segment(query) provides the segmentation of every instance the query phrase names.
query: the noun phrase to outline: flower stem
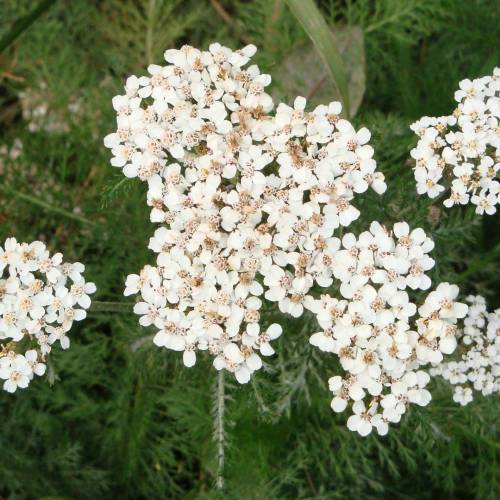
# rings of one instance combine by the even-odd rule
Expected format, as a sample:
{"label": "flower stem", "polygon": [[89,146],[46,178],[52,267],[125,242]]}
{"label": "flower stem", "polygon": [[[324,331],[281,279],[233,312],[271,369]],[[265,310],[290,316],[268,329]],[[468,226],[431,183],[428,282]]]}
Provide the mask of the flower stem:
{"label": "flower stem", "polygon": [[222,490],[224,487],[224,474],[225,452],[225,436],[224,423],[225,401],[224,369],[218,371],[217,378],[216,396],[215,415],[215,438],[217,442],[217,471],[216,486],[218,490]]}
{"label": "flower stem", "polygon": [[23,193],[11,188],[9,188],[6,186],[1,186],[0,189],[7,193],[20,199],[28,202],[32,204],[40,207],[48,211],[54,212],[67,218],[75,220],[85,224],[92,225],[94,226],[98,224],[93,221],[82,216],[80,216],[62,208],[52,205],[46,202],[31,195]]}
{"label": "flower stem", "polygon": [[109,312],[132,313],[133,311],[133,302],[118,302],[96,301],[92,301],[91,307],[93,312]]}
{"label": "flower stem", "polygon": [[218,0],[210,0],[211,5],[216,12],[229,27],[233,30],[235,35],[245,44],[252,44],[252,39],[247,35],[239,29],[238,24],[236,23],[228,12],[221,4]]}

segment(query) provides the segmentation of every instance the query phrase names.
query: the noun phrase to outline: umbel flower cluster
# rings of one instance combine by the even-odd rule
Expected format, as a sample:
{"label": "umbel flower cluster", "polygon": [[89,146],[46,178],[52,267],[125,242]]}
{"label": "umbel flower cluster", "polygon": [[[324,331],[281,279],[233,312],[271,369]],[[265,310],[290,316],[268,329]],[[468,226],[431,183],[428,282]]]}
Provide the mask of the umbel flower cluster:
{"label": "umbel flower cluster", "polygon": [[60,252],[51,256],[44,243],[37,241],[30,243],[19,243],[13,238],[9,238],[0,249],[0,377],[3,381],[3,389],[9,392],[15,392],[17,388],[26,388],[35,375],[42,376],[46,369],[45,361],[54,344],[59,343],[62,349],[67,349],[70,344],[68,334],[74,322],[84,319],[91,302],[89,295],[95,291],[95,285],[85,281],[82,275],[85,267],[80,263],[64,263]]}
{"label": "umbel flower cluster", "polygon": [[455,95],[458,105],[452,115],[439,117],[424,117],[411,125],[411,129],[420,136],[419,142],[411,153],[416,162],[414,170],[418,193],[435,198],[448,189],[448,197],[443,201],[446,207],[471,203],[476,206],[476,214],[494,214],[500,199],[500,185],[498,177],[500,152],[500,68],[495,68],[493,75],[472,80],[466,79],[461,81]]}
{"label": "umbel flower cluster", "polygon": [[460,361],[452,361],[440,364],[431,370],[431,375],[440,375],[454,386],[453,400],[464,406],[471,402],[475,391],[485,396],[500,393],[500,308],[491,313],[487,311],[485,298],[478,296],[469,296],[466,300],[470,304],[468,314],[464,321],[464,328],[460,344],[462,355]]}
{"label": "umbel flower cluster", "polygon": [[300,317],[313,285],[329,286],[333,283],[334,260],[341,242],[333,235],[338,228],[348,226],[361,215],[352,203],[356,195],[370,188],[381,194],[386,188],[383,175],[377,171],[367,128],[356,131],[348,121],[340,118],[341,106],[337,101],[305,112],[306,99],[297,97],[293,107],[280,103],[272,114],[274,104],[266,89],[272,80],[269,75],[261,74],[257,66],[248,64],[256,49],[250,45],[236,52],[213,43],[206,52],[188,46],[165,52],[166,66],[149,65],[149,76],[128,78],[124,94],[112,99],[117,115],[117,131],[105,137],[105,145],[113,151],[112,165],[123,169],[125,175],[147,181],[152,223],[161,223],[148,246],[157,254],[155,266],[146,266],[139,274],[128,276],[125,295],[141,293],[135,309],[143,326],[153,325],[158,330],[153,342],[159,346],[183,352],[184,363],[190,367],[196,362],[196,351],[209,351],[214,358],[214,368],[232,371],[239,382],[245,383],[262,364],[260,355],[267,356],[275,353],[270,342],[282,334],[279,324],[261,325],[264,300],[277,303],[281,312]]}
{"label": "umbel flower cluster", "polygon": [[340,280],[341,300],[325,295],[318,299],[307,298],[306,307],[314,313],[322,330],[312,335],[310,342],[324,351],[337,354],[345,375],[330,377],[329,386],[334,396],[330,406],[336,412],[343,412],[352,402],[352,413],[347,422],[348,428],[366,437],[374,428],[382,435],[387,433],[389,423],[398,423],[410,404],[427,405],[432,397],[425,388],[431,377],[421,367],[442,362],[443,354],[451,354],[456,349],[456,321],[467,314],[467,305],[455,301],[459,287],[445,283],[439,284],[436,290],[429,293],[420,306],[410,300],[408,291],[429,289],[432,283],[425,273],[434,266],[434,260],[427,255],[435,245],[420,227],[411,231],[407,223],[395,223],[392,234],[377,222],[372,222],[370,230],[360,234],[358,238],[349,233],[342,238],[342,247],[333,258],[333,275]]}

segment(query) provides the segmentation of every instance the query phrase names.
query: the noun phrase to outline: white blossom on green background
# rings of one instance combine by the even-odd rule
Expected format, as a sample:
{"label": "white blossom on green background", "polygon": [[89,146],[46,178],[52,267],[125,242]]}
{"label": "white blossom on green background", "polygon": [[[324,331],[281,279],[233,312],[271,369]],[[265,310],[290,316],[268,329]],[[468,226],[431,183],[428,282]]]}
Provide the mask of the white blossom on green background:
{"label": "white blossom on green background", "polygon": [[500,390],[500,308],[492,312],[487,312],[486,301],[482,296],[467,296],[466,302],[470,303],[468,313],[464,320],[464,327],[459,340],[459,350],[461,357],[456,361],[449,361],[441,364],[431,369],[432,375],[440,375],[454,387],[453,400],[464,406],[471,402],[477,395],[487,396],[498,394]]}
{"label": "white blossom on green background", "polygon": [[190,367],[196,362],[196,351],[209,351],[214,357],[214,368],[231,370],[241,384],[249,381],[251,373],[263,366],[260,356],[269,356],[275,352],[270,343],[282,334],[279,324],[260,326],[264,299],[277,303],[281,312],[296,317],[303,315],[305,302],[313,285],[329,286],[333,280],[332,261],[341,241],[333,235],[339,228],[349,226],[361,213],[351,202],[370,187],[380,195],[386,188],[383,175],[377,171],[368,129],[355,130],[350,122],[340,118],[341,104],[320,105],[308,112],[305,97],[296,97],[293,107],[280,103],[272,115],[273,102],[265,90],[272,80],[253,64],[245,68],[256,49],[250,45],[236,52],[213,43],[206,52],[185,45],[181,50],[166,50],[167,67],[149,66],[150,77],[130,77],[125,86],[126,93],[113,99],[118,129],[103,140],[113,153],[112,165],[121,168],[126,176],[142,178],[148,185],[148,204],[152,206],[151,221],[162,224],[150,241],[149,248],[157,254],[156,267],[146,266],[140,274],[128,277],[125,294],[141,293],[141,301],[134,307],[142,326],[154,325],[158,331],[154,341],[159,346],[183,352],[184,363]]}
{"label": "white blossom on green background", "polygon": [[411,230],[406,222],[395,223],[391,233],[378,222],[372,222],[370,229],[357,237],[350,232],[342,238],[342,249],[338,251],[333,261],[334,274],[341,282],[340,288],[341,300],[326,294],[317,299],[309,299],[305,305],[316,317],[322,331],[312,334],[309,342],[323,351],[337,355],[345,374],[329,378],[329,387],[334,396],[330,405],[334,412],[344,412],[352,402],[352,413],[347,422],[347,427],[365,437],[375,428],[380,435],[387,434],[389,423],[398,423],[410,404],[427,405],[432,397],[426,387],[431,377],[421,368],[428,364],[440,364],[444,354],[451,354],[456,348],[457,319],[465,317],[467,305],[456,301],[459,287],[442,282],[419,303],[409,296],[415,290],[428,290],[432,283],[425,273],[434,266],[434,260],[427,255],[434,248],[434,243],[421,228]]}
{"label": "white blossom on green background", "polygon": [[46,372],[46,358],[57,343],[63,349],[68,349],[70,345],[68,334],[74,322],[83,320],[91,303],[90,295],[97,289],[93,283],[85,281],[83,275],[85,268],[81,263],[65,263],[61,252],[51,255],[43,242],[20,243],[14,238],[8,238],[0,250],[0,378],[4,380],[3,389],[9,392],[15,392],[17,388],[26,388],[34,375],[41,376]]}
{"label": "white blossom on green background", "polygon": [[452,115],[434,118],[425,116],[411,125],[411,129],[420,137],[417,146],[410,152],[416,163],[414,171],[418,192],[434,199],[446,191],[448,196],[443,203],[446,207],[471,203],[476,206],[476,213],[492,215],[496,212],[496,207],[500,200],[500,184],[498,180],[500,146],[500,68],[495,68],[493,74],[473,80],[466,79],[460,82],[454,97],[458,105]]}

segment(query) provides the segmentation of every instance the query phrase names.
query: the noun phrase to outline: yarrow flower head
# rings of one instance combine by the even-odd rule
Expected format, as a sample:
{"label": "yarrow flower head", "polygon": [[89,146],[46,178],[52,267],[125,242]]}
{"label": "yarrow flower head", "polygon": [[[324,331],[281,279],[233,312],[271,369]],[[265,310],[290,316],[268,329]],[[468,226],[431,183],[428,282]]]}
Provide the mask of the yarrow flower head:
{"label": "yarrow flower head", "polygon": [[149,66],[149,77],[129,77],[124,94],[114,98],[118,130],[105,138],[105,144],[113,152],[112,165],[123,169],[125,175],[147,181],[152,223],[161,223],[148,247],[157,254],[156,266],[147,266],[137,275],[129,276],[125,294],[141,293],[141,299],[135,309],[143,326],[153,325],[159,330],[154,342],[160,346],[184,352],[184,363],[189,366],[195,363],[197,350],[208,350],[214,357],[214,368],[230,370],[243,384],[262,364],[260,356],[275,353],[270,343],[282,333],[279,324],[261,326],[261,314],[266,302],[277,302],[281,312],[300,317],[312,285],[329,286],[333,280],[332,260],[341,243],[333,234],[341,226],[348,227],[360,214],[351,201],[370,187],[380,194],[386,189],[383,175],[377,171],[366,127],[356,131],[350,123],[340,117],[341,105],[334,102],[306,112],[306,99],[297,96],[293,105],[279,104],[273,114],[274,103],[266,91],[272,77],[260,73],[258,66],[248,64],[256,49],[250,45],[237,52],[213,43],[206,52],[185,45],[181,50],[166,50],[167,66]]}
{"label": "yarrow flower head", "polygon": [[86,310],[90,307],[91,301],[89,296],[97,289],[94,284],[85,281],[82,275],[85,269],[82,263],[64,263],[62,254],[50,255],[44,243],[37,241],[30,243],[18,243],[15,238],[8,238],[0,250],[0,378],[4,380],[3,389],[9,392],[15,392],[17,388],[26,388],[34,375],[42,376],[46,371],[45,359],[57,342],[63,350],[70,346],[68,334],[74,321],[80,321],[86,317]]}
{"label": "yarrow flower head", "polygon": [[463,406],[473,401],[475,392],[486,396],[500,393],[500,308],[492,312],[487,311],[485,299],[481,296],[470,296],[465,300],[470,304],[468,313],[464,321],[464,328],[460,338],[460,348],[461,356],[459,361],[450,361],[439,365],[431,369],[431,375],[440,375],[454,387],[453,400]]}
{"label": "yarrow flower head", "polygon": [[338,356],[344,375],[330,378],[329,387],[334,396],[331,405],[334,412],[344,412],[351,403],[352,414],[347,421],[348,428],[366,437],[374,428],[382,435],[387,433],[389,423],[398,423],[410,404],[427,405],[432,397],[425,388],[431,377],[420,368],[429,363],[441,363],[444,354],[450,354],[456,347],[456,321],[466,315],[467,305],[455,301],[458,294],[458,286],[442,283],[428,295],[420,306],[410,300],[409,293],[413,290],[428,290],[432,283],[425,273],[434,266],[434,262],[428,255],[434,245],[421,228],[411,230],[405,222],[394,224],[392,234],[378,222],[372,222],[370,230],[360,234],[358,238],[349,233],[342,238],[342,247],[333,258],[334,276],[340,280],[341,300],[324,294],[318,299],[308,298],[305,305],[315,315],[322,330],[312,335],[309,341],[323,351],[333,353]]}
{"label": "yarrow flower head", "polygon": [[411,153],[416,162],[414,170],[418,193],[434,198],[447,191],[448,195],[443,204],[447,207],[471,203],[476,206],[476,214],[494,214],[500,199],[500,184],[498,179],[500,148],[500,68],[495,68],[493,75],[480,78],[472,81],[468,79],[461,81],[455,95],[458,105],[452,115],[439,117],[424,117],[411,125],[411,129],[421,138]]}

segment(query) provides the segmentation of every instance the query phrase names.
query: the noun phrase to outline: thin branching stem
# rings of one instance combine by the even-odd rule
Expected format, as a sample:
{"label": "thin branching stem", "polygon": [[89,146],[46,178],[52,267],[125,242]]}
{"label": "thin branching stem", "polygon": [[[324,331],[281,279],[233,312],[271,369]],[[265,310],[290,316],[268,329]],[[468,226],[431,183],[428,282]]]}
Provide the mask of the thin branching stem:
{"label": "thin branching stem", "polygon": [[224,424],[225,402],[224,370],[219,370],[217,376],[216,398],[215,411],[215,436],[217,444],[217,471],[216,486],[218,490],[222,490],[224,487],[224,475],[225,453],[225,435]]}
{"label": "thin branching stem", "polygon": [[156,12],[156,0],[149,0],[147,10],[147,19],[146,42],[146,56],[148,64],[153,64],[153,46],[154,26],[156,18],[155,14]]}
{"label": "thin branching stem", "polygon": [[250,37],[240,30],[237,24],[231,16],[218,0],[210,0],[210,2],[215,11],[234,32],[237,37],[244,43],[249,44],[254,43]]}
{"label": "thin branching stem", "polygon": [[84,224],[95,226],[97,223],[91,220],[79,215],[75,214],[70,211],[60,207],[51,204],[32,195],[24,193],[8,187],[4,186],[0,186],[0,190],[17,198],[30,203],[51,212],[56,213],[64,217],[80,222]]}
{"label": "thin branching stem", "polygon": [[129,302],[118,302],[96,301],[92,301],[91,307],[93,312],[112,312],[129,313],[133,313],[133,303]]}
{"label": "thin branching stem", "polygon": [[153,334],[149,335],[147,335],[142,337],[135,341],[131,344],[130,348],[132,352],[135,352],[140,349],[144,346],[153,341],[155,335]]}

